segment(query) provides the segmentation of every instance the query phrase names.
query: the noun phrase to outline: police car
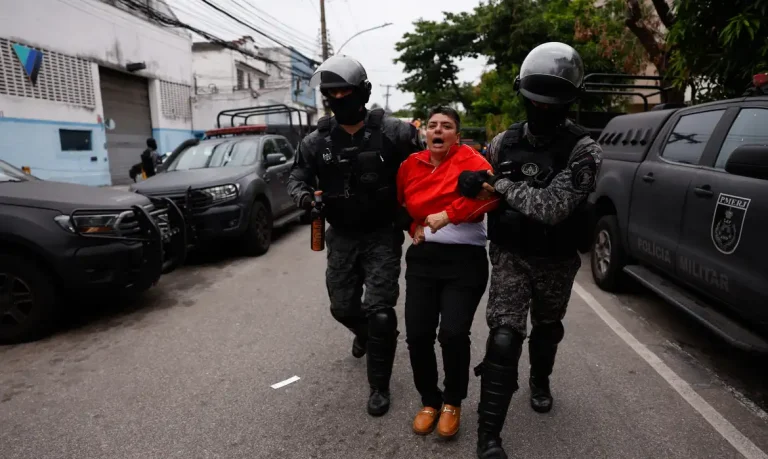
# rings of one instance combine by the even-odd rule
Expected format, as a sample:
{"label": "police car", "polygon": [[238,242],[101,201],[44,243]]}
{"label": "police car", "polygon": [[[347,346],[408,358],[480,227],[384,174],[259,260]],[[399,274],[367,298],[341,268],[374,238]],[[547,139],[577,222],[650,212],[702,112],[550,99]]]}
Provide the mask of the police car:
{"label": "police car", "polygon": [[687,312],[734,346],[753,351],[768,352],[768,244],[765,239],[768,232],[768,73],[753,77],[753,86],[743,97],[688,107],[624,115],[613,118],[599,135],[598,141],[605,154],[595,191],[588,199],[594,213],[594,235],[591,252],[591,265],[594,281],[604,290],[617,291],[627,277],[634,278],[669,302]]}

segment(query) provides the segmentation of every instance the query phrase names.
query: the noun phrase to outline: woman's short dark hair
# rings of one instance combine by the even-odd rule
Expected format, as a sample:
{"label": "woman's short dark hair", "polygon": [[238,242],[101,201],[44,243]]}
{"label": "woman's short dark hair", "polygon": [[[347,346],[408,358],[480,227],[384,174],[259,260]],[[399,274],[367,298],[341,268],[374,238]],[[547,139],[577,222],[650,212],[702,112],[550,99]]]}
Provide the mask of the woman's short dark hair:
{"label": "woman's short dark hair", "polygon": [[434,115],[438,114],[442,114],[447,116],[451,118],[455,122],[457,131],[460,129],[460,116],[458,112],[450,106],[442,105],[438,105],[430,110],[427,120],[429,121]]}

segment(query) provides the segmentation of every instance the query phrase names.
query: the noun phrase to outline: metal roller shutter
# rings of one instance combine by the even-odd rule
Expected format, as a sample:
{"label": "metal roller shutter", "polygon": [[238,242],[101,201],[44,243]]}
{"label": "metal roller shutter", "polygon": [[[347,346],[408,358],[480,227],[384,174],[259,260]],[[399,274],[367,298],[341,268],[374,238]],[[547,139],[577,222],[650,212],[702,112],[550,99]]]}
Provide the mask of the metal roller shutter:
{"label": "metal roller shutter", "polygon": [[107,146],[112,184],[119,185],[130,184],[129,170],[135,164],[140,162],[140,155],[146,147],[146,139],[152,135],[148,88],[148,84],[146,79],[100,67],[100,85],[105,119],[113,119],[115,123],[115,129],[106,131]]}

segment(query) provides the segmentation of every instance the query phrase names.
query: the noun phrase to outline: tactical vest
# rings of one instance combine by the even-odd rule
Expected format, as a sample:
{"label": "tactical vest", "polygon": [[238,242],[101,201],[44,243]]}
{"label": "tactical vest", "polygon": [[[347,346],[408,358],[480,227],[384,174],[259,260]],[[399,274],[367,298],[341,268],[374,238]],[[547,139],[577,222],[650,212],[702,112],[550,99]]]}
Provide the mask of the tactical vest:
{"label": "tactical vest", "polygon": [[[584,232],[587,228],[587,215],[582,207],[564,221],[554,226],[546,225],[536,221],[511,208],[504,200],[499,207],[488,214],[488,239],[497,244],[515,252],[536,256],[563,256],[572,255],[582,244]],[[557,132],[553,143],[545,147],[537,148],[530,144],[524,135],[524,123],[514,123],[504,134],[500,144],[496,174],[515,182],[525,181],[534,188],[546,188],[556,175],[566,168],[572,151],[579,140],[589,135],[587,131],[575,124],[569,123]]]}
{"label": "tactical vest", "polygon": [[361,144],[342,149],[332,141],[331,133],[336,123],[328,116],[319,119],[317,129],[322,139],[316,154],[317,165],[318,189],[322,190],[326,217],[330,224],[336,227],[357,230],[371,229],[392,224],[397,203],[396,179],[397,167],[393,152],[383,146],[382,122],[385,114],[384,109],[375,109],[368,112],[365,122],[363,140]]}

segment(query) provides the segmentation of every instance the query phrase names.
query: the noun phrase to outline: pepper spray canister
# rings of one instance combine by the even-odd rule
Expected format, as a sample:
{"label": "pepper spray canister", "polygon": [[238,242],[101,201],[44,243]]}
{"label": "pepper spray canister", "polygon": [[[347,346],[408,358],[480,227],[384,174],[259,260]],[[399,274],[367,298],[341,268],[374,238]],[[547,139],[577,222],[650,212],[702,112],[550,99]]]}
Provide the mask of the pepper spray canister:
{"label": "pepper spray canister", "polygon": [[311,249],[314,251],[323,251],[325,247],[325,219],[322,213],[322,191],[315,191],[314,195],[315,205],[311,211]]}

